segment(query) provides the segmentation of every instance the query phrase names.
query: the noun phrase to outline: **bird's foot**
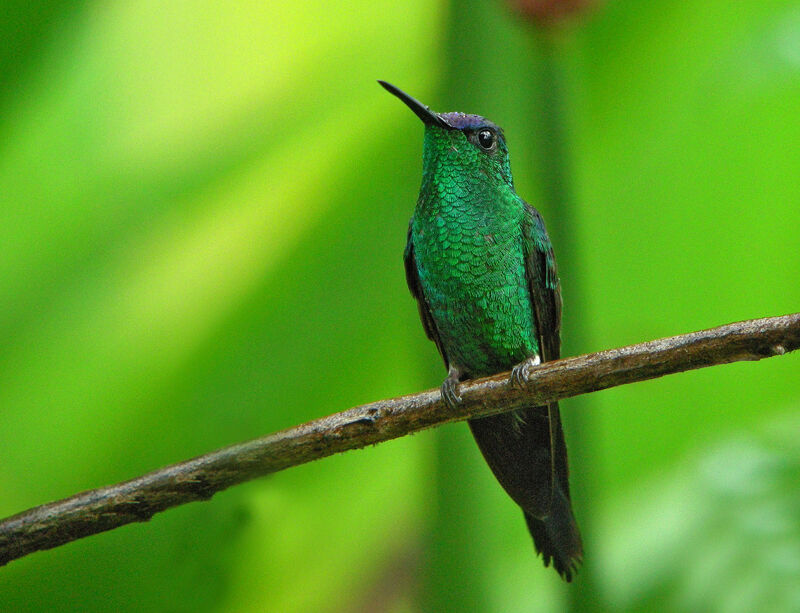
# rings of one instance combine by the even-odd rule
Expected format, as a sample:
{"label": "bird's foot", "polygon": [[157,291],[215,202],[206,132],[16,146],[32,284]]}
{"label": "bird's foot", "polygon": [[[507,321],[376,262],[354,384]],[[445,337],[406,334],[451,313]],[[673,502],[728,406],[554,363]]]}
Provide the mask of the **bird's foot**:
{"label": "bird's foot", "polygon": [[448,407],[452,410],[460,403],[462,399],[458,392],[458,388],[460,381],[460,372],[455,368],[451,366],[449,369],[448,374],[441,387],[441,392],[442,398]]}
{"label": "bird's foot", "polygon": [[529,379],[532,369],[541,364],[540,356],[538,354],[528,358],[522,362],[513,367],[511,373],[511,384],[518,387],[523,388]]}

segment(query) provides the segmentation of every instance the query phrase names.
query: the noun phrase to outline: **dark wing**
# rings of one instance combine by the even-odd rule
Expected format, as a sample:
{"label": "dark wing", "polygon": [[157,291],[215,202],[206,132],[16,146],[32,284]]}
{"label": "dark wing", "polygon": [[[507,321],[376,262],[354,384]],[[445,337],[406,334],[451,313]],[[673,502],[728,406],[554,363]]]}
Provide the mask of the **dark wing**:
{"label": "dark wing", "polygon": [[[557,402],[547,406],[528,409],[525,414],[530,422],[537,414],[548,419],[549,435],[533,428],[525,428],[525,434],[533,444],[544,442],[546,452],[549,451],[550,471],[550,493],[549,510],[543,517],[526,511],[525,516],[537,550],[542,553],[546,566],[552,560],[557,571],[569,582],[582,559],[582,547],[580,535],[571,508],[568,477],[567,451]],[[525,203],[525,219],[523,225],[523,236],[526,258],[526,270],[537,331],[541,360],[546,361],[559,359],[562,300],[554,253],[543,221],[537,210]]]}
{"label": "dark wing", "polygon": [[438,333],[437,329],[432,317],[421,287],[417,266],[414,254],[411,223],[409,223],[406,246],[404,252],[404,264],[407,284],[412,295],[416,299],[421,320],[427,337],[435,343],[445,362],[446,367],[449,369],[449,361],[443,349]]}
{"label": "dark wing", "polygon": [[562,301],[556,263],[551,243],[542,219],[537,210],[525,203],[524,242],[526,254],[526,266],[530,292],[533,305],[542,362],[560,358],[560,336]]}

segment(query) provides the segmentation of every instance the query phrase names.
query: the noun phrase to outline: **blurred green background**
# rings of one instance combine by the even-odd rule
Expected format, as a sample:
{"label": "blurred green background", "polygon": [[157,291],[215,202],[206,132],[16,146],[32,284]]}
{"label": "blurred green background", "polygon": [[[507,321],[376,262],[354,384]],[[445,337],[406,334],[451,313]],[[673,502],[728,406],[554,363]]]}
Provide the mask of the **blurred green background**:
{"label": "blurred green background", "polygon": [[[790,0],[680,2],[613,0],[546,32],[499,2],[129,2],[6,2],[0,44],[0,516],[127,477],[358,404],[437,386],[445,374],[434,346],[425,339],[403,276],[401,254],[420,179],[422,129],[416,117],[374,83],[380,77],[396,84],[435,108],[480,113],[506,128],[518,192],[541,209],[553,236],[565,295],[565,354],[584,353],[746,319],[797,311],[800,303],[800,6]],[[492,478],[462,423],[286,471],[133,525],[13,562],[0,570],[0,611],[45,611],[793,611],[800,610],[800,355],[715,367],[563,402],[578,517],[585,538],[586,562],[574,585],[566,586],[535,557],[520,513]]]}

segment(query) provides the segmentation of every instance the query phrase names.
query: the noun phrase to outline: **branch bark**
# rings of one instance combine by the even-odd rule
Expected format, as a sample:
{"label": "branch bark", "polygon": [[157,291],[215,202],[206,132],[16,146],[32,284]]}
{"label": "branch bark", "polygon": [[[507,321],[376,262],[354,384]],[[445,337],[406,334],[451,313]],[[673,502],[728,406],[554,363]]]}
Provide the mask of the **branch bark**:
{"label": "branch bark", "polygon": [[800,347],[800,313],[790,315],[746,321],[692,333],[546,363],[534,369],[525,390],[508,385],[509,372],[465,383],[459,389],[464,401],[453,411],[442,403],[438,389],[363,405],[247,442],[227,447],[150,473],[122,483],[80,493],[69,498],[32,508],[0,522],[0,566],[38,550],[48,549],[133,522],[149,520],[154,514],[178,505],[206,499],[233,485],[337,453],[385,441],[445,423],[499,413],[535,403],[540,404],[678,372],[720,364],[781,355]]}

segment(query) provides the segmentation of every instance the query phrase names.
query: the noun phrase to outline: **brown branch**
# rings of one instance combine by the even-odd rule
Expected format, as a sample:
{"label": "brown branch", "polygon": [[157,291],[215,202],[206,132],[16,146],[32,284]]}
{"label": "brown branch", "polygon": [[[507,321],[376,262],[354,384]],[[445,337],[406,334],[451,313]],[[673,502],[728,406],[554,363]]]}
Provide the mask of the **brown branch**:
{"label": "brown branch", "polygon": [[525,391],[509,386],[509,372],[463,384],[460,389],[463,400],[455,411],[445,407],[437,390],[367,404],[244,443],[227,447],[119,484],[80,493],[66,499],[36,507],[0,521],[0,565],[38,550],[47,549],[136,521],[148,521],[155,513],[189,502],[206,499],[235,484],[347,450],[381,442],[444,423],[503,412],[533,403],[539,404],[687,370],[742,360],[758,360],[800,348],[800,313],[791,315],[747,321],[707,330],[542,364],[533,371]]}

